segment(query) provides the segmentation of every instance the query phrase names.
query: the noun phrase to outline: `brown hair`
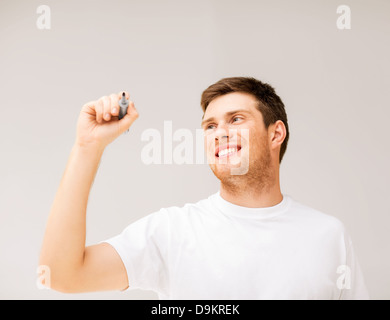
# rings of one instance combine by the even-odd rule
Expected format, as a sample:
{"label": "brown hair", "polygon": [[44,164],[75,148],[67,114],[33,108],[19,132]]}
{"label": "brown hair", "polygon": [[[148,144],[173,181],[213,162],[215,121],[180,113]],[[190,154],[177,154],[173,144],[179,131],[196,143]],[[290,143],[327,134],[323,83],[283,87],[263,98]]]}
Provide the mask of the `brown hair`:
{"label": "brown hair", "polygon": [[284,105],[280,97],[276,93],[273,87],[254,78],[250,77],[232,77],[228,78],[224,78],[208,87],[202,94],[201,99],[201,106],[204,112],[205,112],[210,102],[216,98],[223,95],[234,92],[242,92],[251,94],[259,101],[258,108],[263,117],[265,127],[268,129],[269,125],[274,123],[278,120],[281,120],[284,124],[286,128],[286,136],[280,148],[279,161],[280,164],[286,151],[289,137],[289,130],[287,118]]}

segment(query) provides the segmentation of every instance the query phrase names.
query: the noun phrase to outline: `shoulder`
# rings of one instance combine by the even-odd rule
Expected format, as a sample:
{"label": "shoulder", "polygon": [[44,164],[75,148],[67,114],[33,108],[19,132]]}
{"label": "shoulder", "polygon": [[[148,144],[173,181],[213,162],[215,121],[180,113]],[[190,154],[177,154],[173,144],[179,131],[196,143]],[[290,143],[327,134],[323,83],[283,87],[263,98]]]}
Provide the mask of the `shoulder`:
{"label": "shoulder", "polygon": [[206,221],[210,222],[210,219],[214,219],[212,212],[213,212],[210,197],[200,200],[196,202],[188,202],[182,205],[175,205],[161,208],[159,211],[154,214],[154,218],[165,224],[169,224],[170,228],[176,230],[189,230],[197,227],[202,225]]}
{"label": "shoulder", "polygon": [[161,229],[162,228],[168,232],[170,225],[186,224],[190,224],[196,220],[203,219],[211,215],[207,214],[204,214],[210,211],[210,202],[208,198],[207,198],[194,203],[186,203],[181,206],[171,206],[163,207],[158,210],[148,214],[134,221],[129,225],[128,225],[127,229],[136,229],[142,228],[152,230],[157,228]]}
{"label": "shoulder", "polygon": [[302,203],[295,200],[290,197],[290,205],[289,210],[292,216],[302,223],[302,224],[312,228],[313,231],[320,232],[330,232],[340,234],[345,234],[345,228],[343,222],[335,216],[331,215],[330,213],[326,213],[316,208],[307,205]]}
{"label": "shoulder", "polygon": [[209,211],[210,206],[210,202],[209,198],[207,198],[191,203],[186,203],[180,206],[172,206],[164,208],[161,209],[160,212],[163,212],[165,215],[175,219],[182,218],[186,218],[195,217],[199,216],[208,211]]}

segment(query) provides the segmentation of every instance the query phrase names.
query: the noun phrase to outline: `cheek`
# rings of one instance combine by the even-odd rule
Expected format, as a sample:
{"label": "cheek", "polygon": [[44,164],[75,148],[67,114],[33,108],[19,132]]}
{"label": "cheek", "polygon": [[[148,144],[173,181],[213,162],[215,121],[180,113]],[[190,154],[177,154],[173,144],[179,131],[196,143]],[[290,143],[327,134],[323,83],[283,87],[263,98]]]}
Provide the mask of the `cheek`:
{"label": "cheek", "polygon": [[265,136],[260,132],[255,132],[253,129],[247,136],[243,136],[241,140],[245,143],[245,147],[247,147],[250,151],[250,153],[257,154],[263,153],[266,152],[265,148],[268,148],[267,141],[267,136]]}
{"label": "cheek", "polygon": [[210,134],[205,134],[204,140],[204,144],[205,148],[208,152],[209,150],[213,151],[210,149],[215,149],[215,145],[214,141],[215,141],[214,135]]}
{"label": "cheek", "polygon": [[251,134],[251,130],[247,128],[243,128],[238,131],[237,141],[241,146],[242,147],[248,147],[250,148],[253,141],[255,141],[255,139],[253,135]]}

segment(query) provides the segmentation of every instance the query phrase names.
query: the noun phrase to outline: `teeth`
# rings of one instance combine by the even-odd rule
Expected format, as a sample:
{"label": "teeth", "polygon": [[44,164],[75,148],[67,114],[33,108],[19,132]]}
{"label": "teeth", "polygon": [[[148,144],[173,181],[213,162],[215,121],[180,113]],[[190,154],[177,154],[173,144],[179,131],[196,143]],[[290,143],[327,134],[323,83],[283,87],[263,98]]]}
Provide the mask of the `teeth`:
{"label": "teeth", "polygon": [[232,153],[236,152],[238,150],[235,148],[230,148],[222,150],[218,153],[218,155],[219,157]]}

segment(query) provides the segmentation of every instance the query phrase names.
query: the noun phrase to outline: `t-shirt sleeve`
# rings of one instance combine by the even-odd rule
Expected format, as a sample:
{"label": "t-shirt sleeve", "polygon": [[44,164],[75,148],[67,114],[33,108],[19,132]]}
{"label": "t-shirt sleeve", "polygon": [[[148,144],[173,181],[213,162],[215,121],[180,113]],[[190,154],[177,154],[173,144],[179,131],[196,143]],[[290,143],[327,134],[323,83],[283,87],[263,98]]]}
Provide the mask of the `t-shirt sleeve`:
{"label": "t-shirt sleeve", "polygon": [[165,295],[168,289],[168,271],[167,267],[169,236],[169,224],[168,213],[163,208],[134,222],[124,229],[122,233],[103,242],[109,243],[117,251],[123,262],[127,273],[129,285],[128,289],[138,289],[151,290],[163,295]]}
{"label": "t-shirt sleeve", "polygon": [[340,299],[343,300],[369,300],[369,294],[365,284],[364,277],[355,252],[353,246],[350,236],[346,234],[345,236],[346,254],[346,266],[342,272],[344,273],[341,285],[342,287]]}

